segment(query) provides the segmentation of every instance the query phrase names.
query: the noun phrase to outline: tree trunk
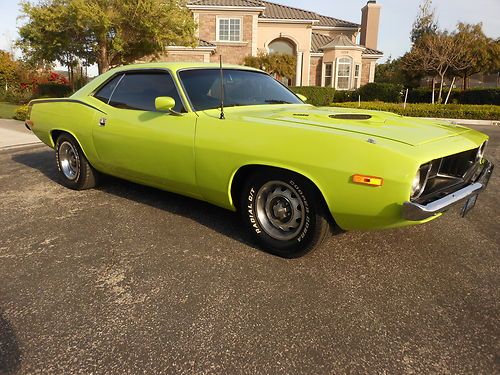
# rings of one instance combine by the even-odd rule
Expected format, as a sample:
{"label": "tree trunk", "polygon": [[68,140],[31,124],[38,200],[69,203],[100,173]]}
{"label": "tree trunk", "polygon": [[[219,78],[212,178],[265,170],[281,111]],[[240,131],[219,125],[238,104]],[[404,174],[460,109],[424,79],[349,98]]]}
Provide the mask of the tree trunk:
{"label": "tree trunk", "polygon": [[468,89],[468,78],[467,74],[464,73],[463,78],[463,89],[464,91]]}
{"label": "tree trunk", "polygon": [[444,82],[444,75],[442,76],[440,76],[440,81],[441,79],[440,85],[438,99],[438,104],[441,104],[442,102],[442,94]]}
{"label": "tree trunk", "polygon": [[98,69],[98,73],[100,74],[104,73],[109,70],[109,64],[107,47],[105,42],[99,44],[98,58],[97,61]]}

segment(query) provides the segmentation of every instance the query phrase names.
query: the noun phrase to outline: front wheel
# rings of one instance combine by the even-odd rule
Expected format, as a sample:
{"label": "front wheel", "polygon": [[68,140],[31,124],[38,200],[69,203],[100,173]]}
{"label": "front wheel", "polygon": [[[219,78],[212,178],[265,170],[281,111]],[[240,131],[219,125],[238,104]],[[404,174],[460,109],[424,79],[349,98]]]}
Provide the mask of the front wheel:
{"label": "front wheel", "polygon": [[242,191],[242,196],[240,200],[240,209],[244,223],[262,248],[270,253],[287,258],[298,257],[319,246],[330,231],[330,225],[328,221],[325,208],[318,191],[310,182],[301,176],[287,171],[276,170],[257,173],[249,177],[245,186]]}
{"label": "front wheel", "polygon": [[75,138],[68,134],[65,133],[60,135],[57,139],[55,147],[56,155],[56,162],[63,179],[63,184],[67,187],[76,190],[82,190],[91,188],[96,185],[97,176],[97,172],[90,164],[83,153],[81,148]]}

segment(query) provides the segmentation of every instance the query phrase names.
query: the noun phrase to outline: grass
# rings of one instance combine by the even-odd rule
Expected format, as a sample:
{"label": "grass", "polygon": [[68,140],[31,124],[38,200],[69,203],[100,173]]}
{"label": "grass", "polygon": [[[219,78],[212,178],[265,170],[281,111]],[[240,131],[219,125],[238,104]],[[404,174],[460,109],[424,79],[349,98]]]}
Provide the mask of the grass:
{"label": "grass", "polygon": [[12,119],[13,118],[15,114],[15,110],[20,106],[18,105],[5,102],[0,102],[0,118],[8,119]]}

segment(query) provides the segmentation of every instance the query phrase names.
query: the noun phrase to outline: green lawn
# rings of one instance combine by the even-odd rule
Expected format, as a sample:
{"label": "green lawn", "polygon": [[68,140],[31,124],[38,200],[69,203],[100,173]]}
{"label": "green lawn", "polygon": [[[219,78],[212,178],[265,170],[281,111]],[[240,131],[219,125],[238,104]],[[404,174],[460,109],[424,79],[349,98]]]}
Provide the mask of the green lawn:
{"label": "green lawn", "polygon": [[4,102],[0,102],[0,118],[3,118],[12,119],[15,113],[15,111],[18,106],[19,105]]}

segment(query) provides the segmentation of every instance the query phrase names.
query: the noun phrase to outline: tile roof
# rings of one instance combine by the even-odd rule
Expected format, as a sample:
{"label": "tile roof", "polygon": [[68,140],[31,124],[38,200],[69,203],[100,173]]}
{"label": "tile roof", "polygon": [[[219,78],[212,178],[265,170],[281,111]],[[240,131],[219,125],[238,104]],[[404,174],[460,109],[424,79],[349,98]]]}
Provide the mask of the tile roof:
{"label": "tile roof", "polygon": [[228,6],[249,7],[262,7],[263,5],[261,1],[257,0],[191,0],[193,1],[188,1],[188,5],[214,6]]}
{"label": "tile roof", "polygon": [[352,41],[350,38],[342,34],[338,35],[335,37],[331,37],[320,33],[312,32],[311,43],[311,52],[316,53],[323,52],[324,48],[332,47],[353,46],[364,48],[363,55],[383,55],[383,52],[365,47],[354,43]]}
{"label": "tile roof", "polygon": [[327,44],[332,41],[332,38],[326,35],[325,35],[318,33],[312,32],[311,43],[311,52],[316,53],[321,52],[319,48]]}
{"label": "tile roof", "polygon": [[251,7],[265,7],[265,9],[259,18],[270,19],[285,19],[308,20],[315,20],[319,21],[314,26],[339,27],[360,28],[359,24],[330,17],[321,15],[317,13],[281,4],[266,1],[254,0],[190,0],[187,5],[212,6],[228,6]]}
{"label": "tile roof", "polygon": [[265,7],[264,13],[259,18],[284,19],[291,19],[310,20],[314,20],[318,19],[318,14],[313,12],[300,9],[280,4],[264,1],[262,2]]}
{"label": "tile roof", "polygon": [[350,38],[343,34],[339,34],[332,38],[330,42],[320,47],[320,49],[324,49],[334,47],[362,47],[362,46],[355,44],[357,43],[352,42],[351,38]]}
{"label": "tile roof", "polygon": [[319,15],[319,23],[314,26],[338,27],[360,28],[360,24],[355,23],[327,16]]}
{"label": "tile roof", "polygon": [[200,39],[198,41],[198,46],[201,47],[216,47],[216,45],[204,40]]}
{"label": "tile roof", "polygon": [[383,52],[382,52],[378,50],[373,49],[365,47],[365,51],[364,49],[363,54],[370,55],[383,55]]}

